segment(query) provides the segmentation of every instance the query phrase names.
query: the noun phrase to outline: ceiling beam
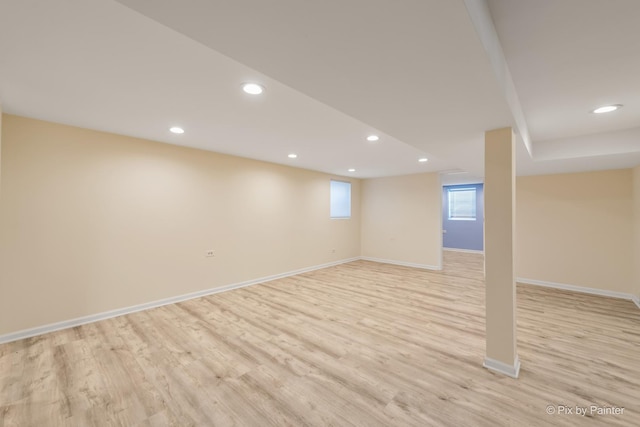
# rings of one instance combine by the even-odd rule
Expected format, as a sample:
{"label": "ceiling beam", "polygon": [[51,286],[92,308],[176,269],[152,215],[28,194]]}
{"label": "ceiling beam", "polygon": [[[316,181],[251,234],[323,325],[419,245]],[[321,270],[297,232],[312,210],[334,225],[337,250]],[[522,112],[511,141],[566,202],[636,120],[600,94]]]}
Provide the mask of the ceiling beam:
{"label": "ceiling beam", "polygon": [[496,31],[486,0],[465,0],[466,7],[472,22],[488,56],[493,70],[498,83],[508,104],[514,120],[518,135],[524,144],[530,156],[533,156],[531,141],[526,121],[510,71],[503,52],[502,46]]}

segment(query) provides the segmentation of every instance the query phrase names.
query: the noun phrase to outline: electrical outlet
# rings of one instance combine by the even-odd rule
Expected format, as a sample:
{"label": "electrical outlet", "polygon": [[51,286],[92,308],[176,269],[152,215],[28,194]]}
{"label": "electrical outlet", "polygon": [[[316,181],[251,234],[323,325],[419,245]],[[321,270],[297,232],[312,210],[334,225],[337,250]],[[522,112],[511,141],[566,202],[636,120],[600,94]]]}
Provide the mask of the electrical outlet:
{"label": "electrical outlet", "polygon": [[207,252],[206,250],[205,256],[208,257],[214,257],[214,251],[212,250],[208,250]]}

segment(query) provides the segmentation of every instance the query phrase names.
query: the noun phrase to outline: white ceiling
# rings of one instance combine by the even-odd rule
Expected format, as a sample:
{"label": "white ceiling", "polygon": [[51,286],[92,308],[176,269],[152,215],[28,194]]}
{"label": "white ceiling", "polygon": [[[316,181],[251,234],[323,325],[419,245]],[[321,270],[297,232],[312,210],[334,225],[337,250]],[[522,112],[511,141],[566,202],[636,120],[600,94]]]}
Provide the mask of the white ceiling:
{"label": "white ceiling", "polygon": [[[112,0],[0,0],[0,96],[5,112],[344,175],[350,167],[358,169],[352,176],[371,177],[459,169],[483,176],[483,131],[515,124],[512,105],[505,98],[494,69],[463,0],[367,0],[304,2],[297,0],[184,0],[180,1]],[[629,167],[640,163],[640,38],[640,2],[633,0],[489,0],[488,4],[531,138],[533,158],[521,143],[518,150],[518,174],[546,173]],[[267,87],[262,97],[252,97],[241,92],[240,84],[253,80]],[[588,111],[605,103],[622,103],[626,107],[610,115],[595,116]],[[182,125],[187,132],[179,137],[167,132],[170,125]],[[381,140],[374,144],[364,141],[369,132],[380,134]],[[416,161],[424,154],[431,160],[424,165]],[[293,161],[286,157],[291,151],[300,155]],[[483,0],[466,0],[467,5]]]}
{"label": "white ceiling", "polygon": [[[533,159],[520,153],[518,168],[520,173],[546,173],[628,167],[640,164],[640,53],[640,0],[488,0],[492,16],[515,85],[533,143]],[[607,104],[623,104],[624,108],[614,113],[598,115],[589,112],[596,108]]]}

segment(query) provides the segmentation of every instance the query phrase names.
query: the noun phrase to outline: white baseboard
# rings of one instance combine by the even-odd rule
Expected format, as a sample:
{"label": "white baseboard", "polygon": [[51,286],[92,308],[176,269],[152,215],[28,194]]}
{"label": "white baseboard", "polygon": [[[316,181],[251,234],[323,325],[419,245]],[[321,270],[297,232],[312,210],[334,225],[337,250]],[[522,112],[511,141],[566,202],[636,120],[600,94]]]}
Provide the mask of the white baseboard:
{"label": "white baseboard", "polygon": [[480,254],[484,254],[484,251],[482,250],[477,250],[463,249],[453,248],[443,247],[444,252],[445,251],[456,252],[469,253]]}
{"label": "white baseboard", "polygon": [[413,263],[401,261],[384,259],[369,257],[361,256],[360,259],[363,260],[381,263],[390,264],[409,267],[424,269],[433,270],[442,270],[442,266],[434,266],[430,265]]}
{"label": "white baseboard", "polygon": [[[266,282],[359,260],[363,260],[431,270],[442,270],[442,266],[436,266],[362,256],[342,260],[251,280],[167,298],[137,305],[95,314],[67,320],[11,333],[0,336],[0,344],[11,342],[85,324],[154,308],[231,290]],[[523,278],[517,278],[516,281],[520,283],[554,288],[597,295],[632,300],[640,309],[640,298],[634,295],[620,292],[549,282]],[[490,359],[486,359],[485,364],[489,363]],[[485,367],[492,369],[489,365]]]}
{"label": "white baseboard", "polygon": [[492,371],[506,375],[513,378],[518,378],[520,369],[520,364],[519,357],[516,355],[513,365],[510,365],[488,357],[485,358],[482,366]]}
{"label": "white baseboard", "polygon": [[355,257],[287,272],[214,288],[176,296],[141,304],[63,321],[2,335],[0,335],[0,344],[6,343],[40,335],[51,332],[74,327],[107,319],[154,308],[231,290],[249,286],[291,276],[350,262],[359,260],[361,257]]}
{"label": "white baseboard", "polygon": [[634,300],[635,296],[633,294],[587,287],[551,282],[522,278],[516,278],[516,282],[518,283],[541,286],[589,294],[601,296],[617,298],[629,300]]}

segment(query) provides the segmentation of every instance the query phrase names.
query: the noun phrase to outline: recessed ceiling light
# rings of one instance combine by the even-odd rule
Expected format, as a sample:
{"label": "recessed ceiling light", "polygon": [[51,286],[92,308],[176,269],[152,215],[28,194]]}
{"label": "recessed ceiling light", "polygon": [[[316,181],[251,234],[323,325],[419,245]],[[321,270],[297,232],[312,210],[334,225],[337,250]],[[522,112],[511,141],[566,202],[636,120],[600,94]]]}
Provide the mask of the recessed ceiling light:
{"label": "recessed ceiling light", "polygon": [[599,114],[611,112],[615,111],[622,107],[622,105],[620,104],[616,104],[614,105],[609,105],[600,107],[593,110],[592,113]]}
{"label": "recessed ceiling light", "polygon": [[171,132],[175,134],[183,134],[185,132],[183,128],[174,126],[169,129],[170,131]]}
{"label": "recessed ceiling light", "polygon": [[347,170],[350,172],[354,172],[357,170],[353,168],[351,168]]}
{"label": "recessed ceiling light", "polygon": [[366,137],[367,141],[374,142],[379,140],[380,139],[379,136],[375,135],[370,135]]}
{"label": "recessed ceiling light", "polygon": [[288,157],[292,159],[293,159],[297,158],[297,154],[293,153],[289,154],[288,153]]}
{"label": "recessed ceiling light", "polygon": [[428,158],[424,157],[420,158],[417,160],[422,163],[427,162],[428,160]]}
{"label": "recessed ceiling light", "polygon": [[264,91],[264,87],[258,84],[254,83],[246,83],[242,85],[242,88],[244,92],[249,94],[256,95],[260,94]]}

